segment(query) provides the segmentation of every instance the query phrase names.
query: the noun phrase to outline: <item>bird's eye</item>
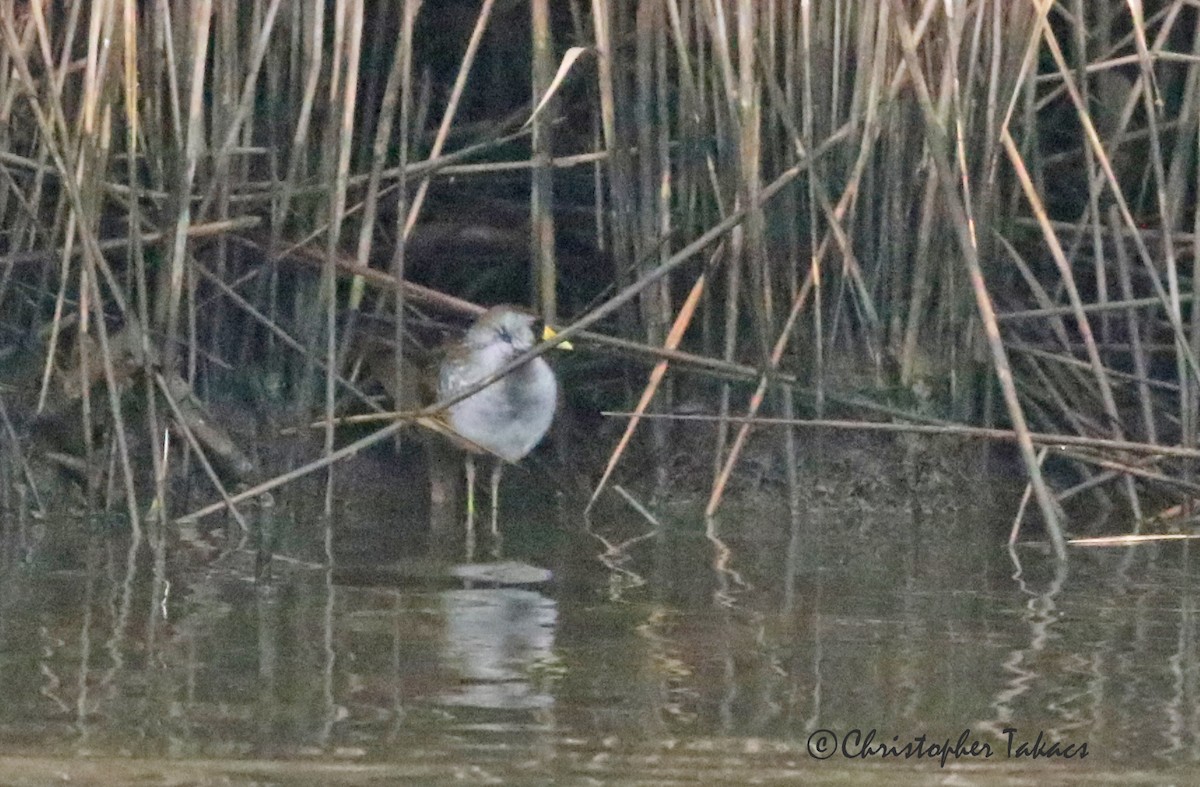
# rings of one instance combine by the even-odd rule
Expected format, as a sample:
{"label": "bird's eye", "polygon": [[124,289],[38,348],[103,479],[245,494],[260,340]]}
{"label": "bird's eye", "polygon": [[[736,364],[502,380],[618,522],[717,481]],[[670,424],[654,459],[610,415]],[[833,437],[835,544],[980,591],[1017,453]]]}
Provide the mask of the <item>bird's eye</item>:
{"label": "bird's eye", "polygon": [[510,332],[506,327],[500,327],[497,332],[498,338],[502,341],[511,344],[513,340],[512,334]]}

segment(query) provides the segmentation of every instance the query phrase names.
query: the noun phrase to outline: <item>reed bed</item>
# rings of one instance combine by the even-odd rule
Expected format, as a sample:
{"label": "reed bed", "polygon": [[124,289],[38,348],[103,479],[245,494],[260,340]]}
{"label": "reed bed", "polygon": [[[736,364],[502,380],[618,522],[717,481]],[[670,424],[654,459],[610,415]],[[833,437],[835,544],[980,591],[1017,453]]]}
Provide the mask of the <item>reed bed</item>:
{"label": "reed bed", "polygon": [[[380,410],[363,391],[356,338],[362,326],[392,314],[393,352],[403,354],[409,319],[472,309],[455,295],[484,300],[516,294],[550,319],[634,359],[658,362],[626,433],[648,430],[646,447],[661,456],[670,448],[679,380],[711,379],[711,492],[706,511],[715,515],[752,430],[769,431],[786,460],[791,506],[799,507],[800,417],[906,423],[1001,428],[1018,447],[1041,523],[1057,555],[1065,554],[1063,501],[1085,484],[1089,494],[1128,505],[1132,531],[1164,507],[1191,500],[1198,425],[1200,314],[1191,307],[1197,275],[1200,12],[1188,1],[1086,3],[1081,0],[826,0],[625,0],[421,3],[414,0],[183,2],[39,0],[0,4],[0,346],[35,355],[30,430],[49,414],[74,414],[76,463],[92,498],[123,506],[134,528],[225,508],[297,475],[255,479],[238,451],[185,410],[236,370],[247,370],[284,399],[293,425],[324,411],[323,449],[297,466],[330,469],[326,506],[333,504],[335,460],[398,431],[395,422],[339,449],[333,425],[348,404]],[[169,479],[181,452],[197,457],[219,503],[189,512],[171,498]],[[491,238],[498,265],[428,253]],[[6,477],[26,477],[29,455],[6,414],[4,440],[18,449]],[[516,225],[487,220],[500,195],[525,213]],[[647,365],[629,365],[629,394],[643,389]],[[603,478],[620,470],[616,449]]]}

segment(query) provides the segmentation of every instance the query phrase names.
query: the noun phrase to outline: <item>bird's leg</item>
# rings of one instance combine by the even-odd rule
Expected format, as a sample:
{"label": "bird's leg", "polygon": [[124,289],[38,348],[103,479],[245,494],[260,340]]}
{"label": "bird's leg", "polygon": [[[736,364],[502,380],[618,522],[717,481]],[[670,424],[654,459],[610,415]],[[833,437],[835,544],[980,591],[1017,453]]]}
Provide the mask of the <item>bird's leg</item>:
{"label": "bird's leg", "polygon": [[503,460],[497,458],[492,472],[490,489],[491,493],[491,533],[493,540],[493,554],[498,560],[500,551],[501,539],[498,525],[499,491],[499,486],[504,464]]}
{"label": "bird's leg", "polygon": [[474,492],[475,484],[475,466],[473,454],[467,452],[465,460],[465,467],[467,491],[466,549],[468,562],[473,559],[473,555],[475,540],[474,526],[475,508]]}

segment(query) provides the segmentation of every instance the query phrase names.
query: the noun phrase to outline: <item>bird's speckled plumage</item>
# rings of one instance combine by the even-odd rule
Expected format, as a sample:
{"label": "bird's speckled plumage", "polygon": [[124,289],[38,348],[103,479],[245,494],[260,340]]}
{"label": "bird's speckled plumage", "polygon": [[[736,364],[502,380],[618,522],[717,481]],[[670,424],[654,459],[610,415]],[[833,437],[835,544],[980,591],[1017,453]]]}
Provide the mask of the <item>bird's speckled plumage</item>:
{"label": "bird's speckled plumage", "polygon": [[[459,435],[509,462],[519,461],[543,439],[553,420],[557,404],[558,388],[556,379],[548,364],[539,356],[500,380],[448,409],[447,421]],[[536,342],[533,328],[537,317],[509,306],[497,306],[485,312],[467,332],[462,342],[452,349],[440,366],[438,398],[444,399],[490,376],[516,356],[530,349]]]}

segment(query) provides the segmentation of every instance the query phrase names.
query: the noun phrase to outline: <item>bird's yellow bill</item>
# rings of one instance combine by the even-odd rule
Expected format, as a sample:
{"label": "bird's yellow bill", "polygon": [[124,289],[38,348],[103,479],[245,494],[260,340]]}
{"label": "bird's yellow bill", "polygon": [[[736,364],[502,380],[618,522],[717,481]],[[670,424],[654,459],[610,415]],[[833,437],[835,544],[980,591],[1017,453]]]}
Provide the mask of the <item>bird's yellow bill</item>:
{"label": "bird's yellow bill", "polygon": [[[549,341],[557,335],[557,332],[549,326],[547,324],[543,329],[543,341]],[[564,341],[557,345],[557,349],[570,350],[574,350],[573,346],[570,341]]]}

